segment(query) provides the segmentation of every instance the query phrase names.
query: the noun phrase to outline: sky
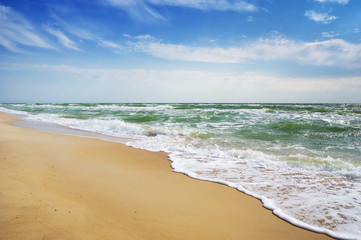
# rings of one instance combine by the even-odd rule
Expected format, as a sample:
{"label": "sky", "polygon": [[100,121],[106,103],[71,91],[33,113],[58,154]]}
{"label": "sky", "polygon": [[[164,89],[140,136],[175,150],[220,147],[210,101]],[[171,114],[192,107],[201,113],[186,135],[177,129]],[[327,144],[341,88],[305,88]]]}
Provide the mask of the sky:
{"label": "sky", "polygon": [[353,0],[91,0],[0,0],[0,102],[105,102],[171,102],[300,103],[361,103],[361,0]]}

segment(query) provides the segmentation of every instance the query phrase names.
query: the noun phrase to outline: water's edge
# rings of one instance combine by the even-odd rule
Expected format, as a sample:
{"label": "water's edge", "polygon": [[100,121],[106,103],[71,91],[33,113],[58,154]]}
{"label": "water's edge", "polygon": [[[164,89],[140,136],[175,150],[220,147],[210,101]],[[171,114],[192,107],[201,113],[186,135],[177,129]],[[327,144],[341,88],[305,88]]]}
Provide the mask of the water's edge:
{"label": "water's edge", "polygon": [[[263,207],[271,211],[276,216],[294,226],[317,233],[325,234],[335,239],[354,240],[354,238],[337,234],[330,230],[314,226],[300,221],[284,213],[282,209],[275,207],[270,200],[264,198],[252,192],[220,179],[211,179],[199,176],[191,172],[187,172],[186,169],[177,168],[174,164],[171,153],[166,152],[168,159],[171,163],[171,166],[174,172],[183,174],[191,178],[199,180],[221,184],[235,189],[262,202]],[[104,141],[120,143],[127,146],[141,149],[153,152],[152,150],[135,147],[130,144],[124,143],[129,139],[125,138],[115,137],[99,133],[76,129],[64,126],[54,123],[48,123],[37,121],[33,121],[24,119],[25,115],[17,114],[12,114],[4,112],[2,113],[12,116],[21,121],[9,122],[14,126],[52,133],[73,136],[98,139]]]}

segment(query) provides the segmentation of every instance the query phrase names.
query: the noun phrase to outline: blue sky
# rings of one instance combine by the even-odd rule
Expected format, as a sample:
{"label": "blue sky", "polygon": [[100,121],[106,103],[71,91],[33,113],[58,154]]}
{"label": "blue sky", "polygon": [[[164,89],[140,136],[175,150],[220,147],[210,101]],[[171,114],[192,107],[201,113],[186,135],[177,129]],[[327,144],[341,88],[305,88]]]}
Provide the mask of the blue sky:
{"label": "blue sky", "polygon": [[361,1],[357,0],[181,0],[18,0],[0,0],[0,102],[318,102],[361,102]]}

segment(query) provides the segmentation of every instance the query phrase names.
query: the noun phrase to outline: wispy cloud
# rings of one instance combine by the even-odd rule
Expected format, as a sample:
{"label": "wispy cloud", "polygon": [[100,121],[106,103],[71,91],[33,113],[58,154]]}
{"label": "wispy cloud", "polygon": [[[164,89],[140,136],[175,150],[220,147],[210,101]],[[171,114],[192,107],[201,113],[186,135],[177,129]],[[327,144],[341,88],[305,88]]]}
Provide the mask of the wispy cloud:
{"label": "wispy cloud", "polygon": [[312,10],[309,10],[305,12],[305,16],[309,18],[309,19],[314,21],[318,23],[328,24],[338,18],[335,16],[330,16],[329,14],[325,13],[318,13]]}
{"label": "wispy cloud", "polygon": [[272,39],[261,39],[240,47],[221,48],[199,47],[175,44],[163,43],[154,39],[151,40],[130,42],[129,48],[134,51],[146,53],[158,58],[173,60],[220,63],[242,63],[257,60],[285,60],[304,64],[322,66],[336,66],[346,68],[361,68],[361,44],[357,44],[349,43],[341,39],[333,39],[325,41],[313,42],[299,42],[282,38],[274,38]]}
{"label": "wispy cloud", "polygon": [[188,46],[184,45],[170,44],[165,44],[158,42],[141,42],[133,45],[135,51],[144,52],[152,55],[159,58],[174,60],[190,61],[205,62],[230,63],[234,63],[243,62],[242,58],[239,54],[239,49],[233,48],[226,49],[222,48],[193,47]]}
{"label": "wispy cloud", "polygon": [[21,52],[21,50],[17,48],[16,43],[6,37],[1,34],[0,35],[0,45],[1,45],[7,49],[14,52]]}
{"label": "wispy cloud", "polygon": [[119,54],[125,51],[126,49],[126,48],[114,42],[106,40],[99,40],[98,43],[100,46],[111,49],[113,52]]}
{"label": "wispy cloud", "polygon": [[336,3],[344,5],[348,3],[350,1],[348,0],[314,0],[317,2],[324,3],[328,2],[332,3]]}
{"label": "wispy cloud", "polygon": [[79,24],[74,23],[70,23],[64,20],[60,17],[57,15],[53,13],[51,13],[51,16],[59,26],[61,26],[63,30],[71,34],[72,35],[84,40],[94,40],[98,37],[90,31],[82,27],[76,26]]}
{"label": "wispy cloud", "polygon": [[49,49],[53,47],[37,34],[30,22],[20,14],[9,7],[0,4],[0,45],[11,51],[16,52],[20,52],[24,51],[17,45],[21,45],[34,47],[47,48]]}
{"label": "wispy cloud", "polygon": [[120,8],[126,11],[132,18],[146,22],[154,20],[165,20],[165,17],[153,7],[160,6],[178,7],[191,8],[196,9],[204,11],[224,11],[247,12],[254,12],[259,9],[254,5],[245,1],[213,0],[150,0],[106,0],[108,5]]}
{"label": "wispy cloud", "polygon": [[329,31],[331,32],[322,32],[321,35],[322,37],[327,38],[333,38],[339,36],[339,34],[333,31]]}
{"label": "wispy cloud", "polygon": [[145,41],[155,41],[156,39],[150,35],[148,34],[133,36],[129,35],[131,34],[124,33],[123,36],[130,39],[133,39]]}
{"label": "wispy cloud", "polygon": [[195,8],[196,9],[210,11],[208,10],[219,11],[226,11],[247,12],[252,12],[258,10],[256,6],[245,1],[240,0],[240,1],[218,0],[207,0],[209,1],[201,0],[149,0],[149,3],[156,5],[172,6],[179,7]]}
{"label": "wispy cloud", "polygon": [[58,30],[56,30],[50,27],[46,26],[45,25],[44,29],[51,34],[56,37],[61,44],[67,48],[77,51],[82,51],[76,46],[75,42],[70,39],[62,32]]}
{"label": "wispy cloud", "polygon": [[[86,41],[95,42],[99,46],[104,48],[111,49],[113,52],[118,54],[123,52],[125,49],[124,47],[112,41],[104,39],[103,37],[96,34],[92,29],[81,27],[74,23],[70,23],[64,20],[60,17],[52,13],[51,16],[62,29],[65,32],[81,40],[81,41],[86,40]],[[63,44],[63,45],[76,50],[77,47],[75,43],[67,37],[64,33],[59,30],[54,30],[47,27],[46,30],[50,33],[56,36]],[[127,36],[124,33],[123,36]],[[92,23],[91,25],[96,25]]]}
{"label": "wispy cloud", "polygon": [[155,10],[151,8],[147,2],[148,1],[140,0],[106,0],[106,2],[110,5],[124,10],[134,19],[146,22],[148,21],[159,20],[165,20],[165,18],[159,13]]}
{"label": "wispy cloud", "polygon": [[256,19],[252,16],[248,16],[246,20],[248,22],[254,22],[255,20]]}

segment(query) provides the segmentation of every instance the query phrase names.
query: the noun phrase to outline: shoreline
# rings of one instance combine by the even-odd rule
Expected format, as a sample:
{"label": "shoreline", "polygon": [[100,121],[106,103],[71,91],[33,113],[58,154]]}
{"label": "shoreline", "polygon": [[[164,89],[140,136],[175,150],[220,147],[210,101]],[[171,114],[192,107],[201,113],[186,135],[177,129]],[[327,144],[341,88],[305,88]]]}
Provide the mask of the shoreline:
{"label": "shoreline", "polygon": [[25,235],[30,239],[49,238],[76,239],[250,239],[333,239],[325,234],[312,232],[293,225],[279,218],[263,207],[261,201],[230,187],[212,182],[194,179],[184,174],[173,172],[167,153],[153,152],[129,147],[122,144],[96,139],[51,133],[18,127],[8,123],[16,119],[0,112],[0,154],[1,159],[0,206],[2,210],[0,221],[0,239],[24,239]]}

